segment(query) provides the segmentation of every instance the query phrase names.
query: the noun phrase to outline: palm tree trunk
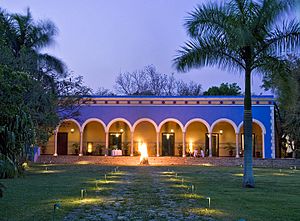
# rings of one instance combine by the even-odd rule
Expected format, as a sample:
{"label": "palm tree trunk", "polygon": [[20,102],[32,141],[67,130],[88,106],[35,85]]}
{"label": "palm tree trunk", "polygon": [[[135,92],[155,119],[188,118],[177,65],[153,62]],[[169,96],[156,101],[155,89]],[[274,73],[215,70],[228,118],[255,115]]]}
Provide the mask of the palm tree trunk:
{"label": "palm tree trunk", "polygon": [[251,89],[251,70],[250,68],[246,68],[245,75],[245,86],[244,107],[244,170],[243,183],[243,187],[253,188],[254,186],[253,166],[252,151],[252,110]]}

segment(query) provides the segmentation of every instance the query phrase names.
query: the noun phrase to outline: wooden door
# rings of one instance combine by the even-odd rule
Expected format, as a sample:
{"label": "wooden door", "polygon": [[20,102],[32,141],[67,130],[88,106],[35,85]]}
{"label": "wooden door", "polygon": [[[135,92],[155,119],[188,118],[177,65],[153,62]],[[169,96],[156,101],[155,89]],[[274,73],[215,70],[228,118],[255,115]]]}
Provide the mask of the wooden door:
{"label": "wooden door", "polygon": [[68,153],[68,133],[59,132],[57,135],[57,154],[60,155],[67,155]]}

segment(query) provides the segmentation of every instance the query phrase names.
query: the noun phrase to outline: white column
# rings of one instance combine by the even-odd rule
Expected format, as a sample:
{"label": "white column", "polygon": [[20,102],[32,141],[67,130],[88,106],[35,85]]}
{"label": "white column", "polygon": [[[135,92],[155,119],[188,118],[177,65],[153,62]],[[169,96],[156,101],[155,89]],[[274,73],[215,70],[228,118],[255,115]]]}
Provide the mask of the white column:
{"label": "white column", "polygon": [[131,151],[130,156],[133,156],[134,154],[134,132],[131,132]]}
{"label": "white column", "polygon": [[186,132],[183,132],[183,138],[182,153],[182,157],[186,157]]}
{"label": "white column", "polygon": [[58,156],[57,151],[57,131],[54,131],[54,152],[53,156]]}
{"label": "white column", "polygon": [[80,131],[80,149],[79,156],[83,156],[83,131]]}
{"label": "white column", "polygon": [[156,141],[157,153],[157,157],[161,156],[160,155],[159,142],[160,137],[160,133],[158,131],[156,134]]}
{"label": "white column", "polygon": [[212,157],[212,134],[210,131],[209,136],[209,157]]}
{"label": "white column", "polygon": [[264,136],[264,132],[262,132],[262,158],[265,159],[265,142],[264,144],[265,141]]}
{"label": "white column", "polygon": [[108,152],[109,140],[109,132],[105,132],[105,156],[108,156]]}
{"label": "white column", "polygon": [[237,158],[241,157],[239,155],[239,135],[240,134],[236,133],[236,158]]}

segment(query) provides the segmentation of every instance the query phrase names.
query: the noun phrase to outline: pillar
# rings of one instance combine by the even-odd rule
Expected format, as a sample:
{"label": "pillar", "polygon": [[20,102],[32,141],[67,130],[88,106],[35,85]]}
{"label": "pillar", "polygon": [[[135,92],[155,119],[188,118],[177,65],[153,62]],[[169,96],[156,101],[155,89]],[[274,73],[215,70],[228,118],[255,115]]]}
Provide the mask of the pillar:
{"label": "pillar", "polygon": [[108,156],[108,152],[109,140],[109,132],[105,132],[105,156]]}
{"label": "pillar", "polygon": [[236,158],[237,158],[241,157],[239,155],[239,135],[240,134],[236,133]]}
{"label": "pillar", "polygon": [[186,157],[186,132],[183,132],[183,138],[182,153],[182,157]]}
{"label": "pillar", "polygon": [[53,156],[58,156],[57,151],[57,132],[55,129],[54,134],[54,152]]}
{"label": "pillar", "polygon": [[264,138],[264,132],[262,132],[262,158],[265,159],[265,144],[264,141],[265,143]]}
{"label": "pillar", "polygon": [[83,156],[83,131],[80,131],[80,149],[79,156]]}
{"label": "pillar", "polygon": [[134,154],[134,133],[132,130],[131,135],[131,151],[130,156],[133,156]]}
{"label": "pillar", "polygon": [[212,134],[210,131],[209,136],[209,157],[212,157]]}
{"label": "pillar", "polygon": [[157,132],[156,135],[156,140],[157,154],[156,156],[159,157],[160,155],[160,147],[159,146],[160,142],[159,144],[160,136],[160,132]]}

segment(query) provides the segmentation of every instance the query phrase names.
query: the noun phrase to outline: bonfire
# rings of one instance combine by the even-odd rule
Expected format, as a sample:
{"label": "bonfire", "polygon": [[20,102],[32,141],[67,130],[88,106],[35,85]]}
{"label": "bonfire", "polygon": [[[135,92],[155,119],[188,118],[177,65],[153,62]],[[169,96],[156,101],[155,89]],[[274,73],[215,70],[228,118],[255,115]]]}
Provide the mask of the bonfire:
{"label": "bonfire", "polygon": [[140,164],[149,164],[148,159],[147,145],[144,143],[139,143],[138,147],[138,151],[141,153],[140,160]]}

